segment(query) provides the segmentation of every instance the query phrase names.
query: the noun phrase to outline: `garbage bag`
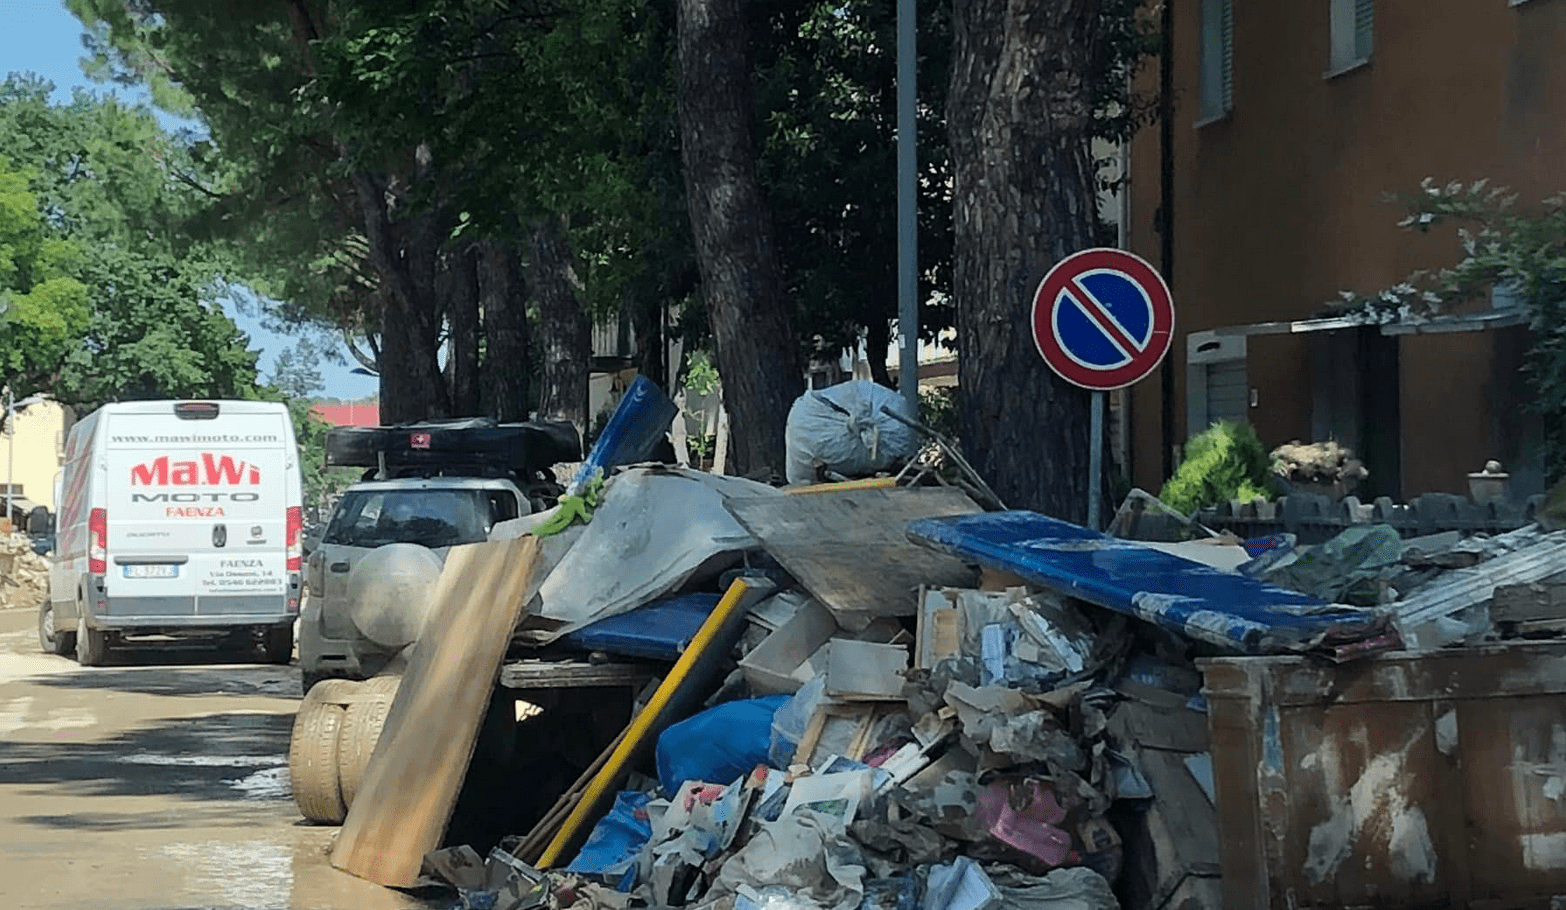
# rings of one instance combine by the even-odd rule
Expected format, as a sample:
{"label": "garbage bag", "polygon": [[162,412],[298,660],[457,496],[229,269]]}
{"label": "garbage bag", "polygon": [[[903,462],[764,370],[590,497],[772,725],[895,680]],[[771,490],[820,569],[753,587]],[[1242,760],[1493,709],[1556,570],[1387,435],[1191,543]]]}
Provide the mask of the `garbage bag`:
{"label": "garbage bag", "polygon": [[778,707],[770,723],[770,742],[766,757],[770,765],[781,770],[787,769],[810,721],[816,710],[826,698],[825,687],[825,674],[814,677]]}
{"label": "garbage bag", "polygon": [[882,412],[883,405],[911,420],[918,419],[899,393],[869,381],[857,380],[806,393],[794,402],[786,422],[786,478],[791,484],[814,481],[818,465],[848,476],[867,476],[918,454],[919,438],[913,429]]}
{"label": "garbage bag", "polygon": [[731,782],[751,772],[756,766],[767,762],[773,714],[789,699],[786,695],[722,703],[667,728],[657,739],[656,763],[659,780],[665,793],[674,793],[685,781]]}
{"label": "garbage bag", "polygon": [[651,824],[644,810],[651,799],[651,795],[637,791],[625,791],[617,794],[613,807],[596,825],[575,858],[564,870],[572,873],[620,876],[635,865],[640,852],[652,835]]}

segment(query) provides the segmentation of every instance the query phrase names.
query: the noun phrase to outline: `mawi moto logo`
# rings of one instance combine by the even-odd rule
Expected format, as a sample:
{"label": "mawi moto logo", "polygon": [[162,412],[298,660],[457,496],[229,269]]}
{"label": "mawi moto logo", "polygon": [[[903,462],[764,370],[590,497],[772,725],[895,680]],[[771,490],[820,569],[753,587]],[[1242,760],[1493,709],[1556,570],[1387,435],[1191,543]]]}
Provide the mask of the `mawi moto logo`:
{"label": "mawi moto logo", "polygon": [[162,456],[149,463],[131,467],[131,485],[136,486],[215,486],[260,485],[260,468],[229,456],[220,456],[210,453],[202,453],[199,460],[173,460],[168,456]]}

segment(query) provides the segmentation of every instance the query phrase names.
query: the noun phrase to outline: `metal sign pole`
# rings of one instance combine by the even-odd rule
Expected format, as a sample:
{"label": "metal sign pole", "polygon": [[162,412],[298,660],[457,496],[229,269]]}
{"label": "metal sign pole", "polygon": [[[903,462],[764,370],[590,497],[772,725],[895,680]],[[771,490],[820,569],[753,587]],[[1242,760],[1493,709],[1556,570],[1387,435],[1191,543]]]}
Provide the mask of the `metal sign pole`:
{"label": "metal sign pole", "polygon": [[1091,395],[1089,465],[1087,527],[1096,531],[1100,529],[1099,518],[1101,491],[1104,409],[1105,405],[1105,392],[1095,390]]}
{"label": "metal sign pole", "polygon": [[[916,141],[917,122],[916,65],[916,0],[898,0],[896,9],[897,25],[897,109],[896,117],[897,183],[897,225],[899,317],[898,321],[901,346],[899,360],[899,388],[912,415],[920,414],[918,371],[917,170]],[[870,357],[885,357],[885,351],[870,351]]]}

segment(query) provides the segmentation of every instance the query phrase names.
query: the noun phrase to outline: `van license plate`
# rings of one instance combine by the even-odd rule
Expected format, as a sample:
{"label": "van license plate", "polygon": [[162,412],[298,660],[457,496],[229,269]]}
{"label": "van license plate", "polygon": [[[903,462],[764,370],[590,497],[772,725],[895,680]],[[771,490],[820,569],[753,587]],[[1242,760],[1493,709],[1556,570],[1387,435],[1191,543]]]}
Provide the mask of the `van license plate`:
{"label": "van license plate", "polygon": [[123,567],[125,578],[174,578],[178,576],[178,564],[142,564],[140,565],[127,565]]}

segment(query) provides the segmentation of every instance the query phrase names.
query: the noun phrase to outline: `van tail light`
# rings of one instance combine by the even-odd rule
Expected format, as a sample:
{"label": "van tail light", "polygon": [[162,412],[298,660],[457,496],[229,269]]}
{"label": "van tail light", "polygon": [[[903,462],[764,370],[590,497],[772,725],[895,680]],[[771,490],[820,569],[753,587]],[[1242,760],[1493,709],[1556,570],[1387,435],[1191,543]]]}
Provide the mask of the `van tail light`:
{"label": "van tail light", "polygon": [[302,558],[302,546],[301,542],[302,526],[302,512],[300,507],[289,507],[286,512],[286,526],[285,535],[287,560],[286,565],[286,571],[293,572],[301,572]]}
{"label": "van tail light", "polygon": [[107,574],[107,524],[106,509],[96,508],[91,510],[89,517],[89,573],[99,575]]}

